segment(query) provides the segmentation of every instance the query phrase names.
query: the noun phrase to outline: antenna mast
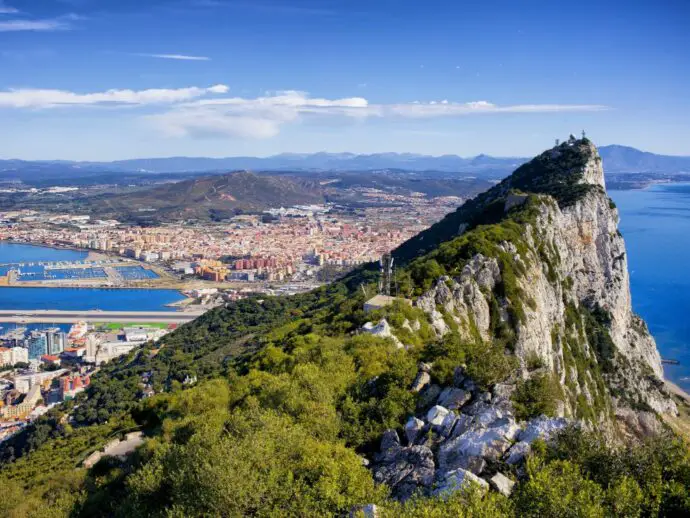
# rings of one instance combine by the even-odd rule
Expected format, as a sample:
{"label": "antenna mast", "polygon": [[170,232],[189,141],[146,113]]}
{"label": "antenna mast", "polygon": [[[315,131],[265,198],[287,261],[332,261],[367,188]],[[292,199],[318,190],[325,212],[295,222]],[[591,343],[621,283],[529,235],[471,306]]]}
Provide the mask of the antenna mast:
{"label": "antenna mast", "polygon": [[391,282],[392,278],[393,266],[394,259],[390,253],[387,253],[382,256],[380,260],[381,272],[379,284],[379,294],[389,296],[391,295]]}

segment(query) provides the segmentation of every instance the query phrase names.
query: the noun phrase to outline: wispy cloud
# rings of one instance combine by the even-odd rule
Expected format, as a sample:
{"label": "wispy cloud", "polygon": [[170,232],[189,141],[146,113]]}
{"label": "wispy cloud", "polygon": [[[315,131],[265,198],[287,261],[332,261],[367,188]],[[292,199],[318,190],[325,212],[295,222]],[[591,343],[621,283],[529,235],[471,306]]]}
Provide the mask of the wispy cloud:
{"label": "wispy cloud", "polygon": [[16,14],[20,12],[19,10],[6,4],[2,1],[0,1],[0,15],[9,14]]}
{"label": "wispy cloud", "polygon": [[263,139],[277,135],[285,125],[301,121],[389,119],[417,120],[513,113],[531,113],[593,112],[609,109],[602,105],[580,104],[528,104],[498,105],[485,101],[461,103],[442,101],[378,104],[370,103],[365,97],[351,97],[331,99],[311,96],[305,92],[291,90],[271,93],[255,98],[233,97],[225,96],[230,91],[227,85],[220,84],[206,88],[194,87],[174,89],[120,90],[91,93],[79,93],[61,90],[23,89],[0,91],[0,108],[35,109],[71,106],[164,106],[142,117],[145,121],[164,134],[177,137],[234,137]]}
{"label": "wispy cloud", "polygon": [[0,32],[40,31],[52,31],[71,30],[74,22],[85,18],[75,14],[68,14],[60,17],[45,19],[18,19],[0,20]]}
{"label": "wispy cloud", "polygon": [[82,94],[63,90],[41,89],[18,89],[6,91],[0,91],[0,107],[19,108],[50,108],[62,106],[90,106],[107,105],[134,106],[179,103],[212,94],[226,94],[230,89],[225,85],[218,84],[207,88],[193,87],[174,89],[120,90],[114,89],[102,92]]}
{"label": "wispy cloud", "polygon": [[448,118],[483,114],[581,112],[607,110],[605,106],[597,105],[537,104],[500,106],[484,101],[465,103],[452,103],[445,101],[423,103],[419,102],[394,104],[372,104],[362,97],[336,99],[312,98],[305,92],[287,91],[253,99],[239,98],[225,98],[203,99],[174,106],[167,112],[148,116],[147,119],[167,134],[174,136],[234,136],[258,138],[267,138],[278,134],[283,125],[310,117],[342,117],[362,120],[370,118],[415,119]]}
{"label": "wispy cloud", "polygon": [[265,14],[288,15],[315,16],[328,16],[335,15],[336,11],[326,8],[314,6],[301,6],[293,5],[282,2],[234,0],[191,0],[187,6],[198,8],[230,8],[238,10],[251,11]]}
{"label": "wispy cloud", "polygon": [[171,60],[192,61],[211,61],[211,57],[202,56],[198,56],[179,54],[159,54],[139,53],[138,56],[154,58]]}

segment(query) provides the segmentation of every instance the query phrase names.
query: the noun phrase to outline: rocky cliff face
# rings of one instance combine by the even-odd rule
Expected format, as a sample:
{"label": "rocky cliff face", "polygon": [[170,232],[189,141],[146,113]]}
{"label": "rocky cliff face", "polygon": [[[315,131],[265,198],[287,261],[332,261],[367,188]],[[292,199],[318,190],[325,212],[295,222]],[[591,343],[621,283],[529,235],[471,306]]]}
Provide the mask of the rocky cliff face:
{"label": "rocky cliff face", "polygon": [[[654,341],[643,321],[632,312],[625,243],[618,229],[618,212],[606,193],[602,164],[596,148],[588,140],[569,140],[518,169],[512,176],[396,251],[402,258],[422,242],[434,244],[405,265],[415,287],[425,286],[413,304],[424,312],[440,343],[474,344],[485,354],[475,354],[464,365],[452,364],[452,377],[441,373],[444,356],[435,357],[434,363],[421,363],[411,390],[418,394],[417,411],[405,424],[403,441],[394,429],[384,433],[379,453],[371,459],[374,478],[389,485],[395,497],[404,501],[417,491],[432,496],[474,484],[482,491],[490,486],[508,496],[514,483],[505,473],[518,472],[535,439],[549,440],[571,425],[599,431],[612,440],[630,436],[648,436],[660,432],[659,414],[678,412],[664,385],[661,361]],[[398,329],[384,321],[363,327],[363,332],[381,329],[401,347],[412,348],[404,343],[405,332],[420,328],[405,321]],[[515,370],[491,370],[494,354],[509,359]],[[539,404],[549,398],[552,405]]]}
{"label": "rocky cliff face", "polygon": [[[488,254],[476,254],[458,268],[458,273],[441,278],[417,300],[416,304],[427,312],[436,332],[441,335],[449,332],[453,320],[466,340],[479,333],[482,340],[492,340],[496,319],[514,331],[513,347],[521,366],[520,376],[528,378],[531,363],[556,374],[564,392],[560,415],[575,417],[583,412],[577,406],[590,405],[599,424],[609,423],[614,412],[629,418],[630,412],[650,410],[660,413],[675,413],[676,409],[663,385],[663,370],[655,343],[643,321],[632,312],[625,243],[618,229],[619,216],[614,204],[606,195],[602,163],[595,146],[588,141],[572,141],[548,151],[536,159],[539,169],[557,173],[577,196],[564,195],[552,182],[545,190],[538,174],[530,179],[535,191],[549,194],[527,195],[513,190],[516,184],[525,188],[525,176],[515,175],[499,185],[489,199],[503,203],[506,217],[517,211],[530,212],[529,220],[521,226],[521,239],[500,241],[493,257]],[[507,282],[517,284],[509,295],[504,288]],[[572,158],[562,162],[567,153]]]}

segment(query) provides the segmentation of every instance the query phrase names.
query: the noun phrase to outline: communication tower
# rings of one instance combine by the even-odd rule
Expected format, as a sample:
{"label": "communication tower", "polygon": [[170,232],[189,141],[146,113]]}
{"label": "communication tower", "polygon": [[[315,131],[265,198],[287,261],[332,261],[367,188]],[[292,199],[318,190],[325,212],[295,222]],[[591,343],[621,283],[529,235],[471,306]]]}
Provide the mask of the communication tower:
{"label": "communication tower", "polygon": [[385,253],[380,260],[380,271],[381,273],[379,283],[379,294],[389,296],[391,295],[391,285],[394,259],[390,253]]}

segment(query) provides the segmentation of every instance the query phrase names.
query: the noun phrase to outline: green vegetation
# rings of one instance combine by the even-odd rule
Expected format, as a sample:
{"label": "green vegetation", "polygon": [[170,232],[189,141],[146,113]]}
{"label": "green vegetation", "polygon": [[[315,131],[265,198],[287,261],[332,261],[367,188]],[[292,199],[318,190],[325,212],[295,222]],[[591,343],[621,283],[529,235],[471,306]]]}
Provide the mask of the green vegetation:
{"label": "green vegetation", "polygon": [[557,408],[558,401],[562,400],[562,394],[558,380],[551,374],[542,374],[526,380],[518,382],[515,393],[512,398],[514,405],[516,417],[521,420],[539,416],[540,415],[555,416]]}
{"label": "green vegetation", "polygon": [[505,198],[511,190],[539,194],[545,194],[554,198],[562,208],[571,205],[599,186],[578,183],[582,180],[582,166],[593,157],[591,144],[586,138],[574,142],[572,146],[565,143],[558,148],[558,153],[547,151],[520,167],[510,176],[497,185],[464,204],[440,221],[403,244],[393,253],[398,263],[406,263],[421,255],[430,252],[442,243],[450,240],[457,236],[460,229],[470,230],[478,226],[496,223],[504,218]]}
{"label": "green vegetation", "polygon": [[167,329],[170,325],[168,323],[154,322],[140,323],[134,322],[124,323],[120,323],[104,322],[102,323],[93,323],[94,327],[98,329],[104,329],[112,331],[116,331],[124,328],[133,327],[143,327],[163,329]]}
{"label": "green vegetation", "polygon": [[[415,497],[404,503],[392,502],[386,487],[375,484],[360,455],[372,456],[385,429],[400,429],[424,397],[410,391],[420,361],[432,363],[432,381],[449,386],[459,366],[482,390],[513,377],[520,366],[515,353],[515,330],[537,306],[521,289],[527,270],[545,263],[549,280],[567,286],[571,279],[558,279],[559,256],[553,244],[541,240],[538,232],[525,236],[525,224],[534,224],[541,204],[554,202],[552,198],[530,194],[522,205],[505,212],[505,196],[514,188],[553,195],[562,207],[587,192],[573,172],[587,158],[588,142],[578,141],[574,147],[564,147],[558,168],[548,153],[519,169],[515,177],[460,209],[461,219],[450,217],[424,235],[427,255],[415,240],[397,250],[404,262],[395,275],[399,292],[411,297],[427,290],[443,275],[458,276],[477,253],[497,261],[502,281],[492,290],[484,289],[490,312],[489,331],[482,336],[476,321],[456,322],[445,308],[437,307],[450,330],[442,339],[437,338],[424,311],[400,301],[372,313],[364,313],[365,291],[372,293],[377,277],[376,266],[362,267],[329,286],[296,297],[241,300],[209,312],[164,338],[103,366],[86,393],[52,411],[0,446],[1,515],[61,517],[345,516],[355,504],[379,504],[383,516],[469,517],[684,516],[690,512],[690,453],[687,445],[670,436],[649,444],[617,449],[582,431],[568,430],[550,447],[537,441],[524,469],[508,471],[518,481],[512,498],[471,489],[442,498]],[[518,382],[512,399],[518,418],[554,414],[561,400],[580,418],[595,424],[613,411],[605,379],[619,362],[607,329],[610,317],[605,311],[565,301],[565,324],[551,330],[552,350],[563,352],[564,387],[534,354],[524,359],[530,378]],[[133,430],[143,431],[147,441],[127,459],[104,458],[88,471],[81,466],[84,458],[115,438]],[[406,348],[397,348],[391,339],[358,332],[364,323],[385,318]],[[144,400],[144,382],[157,394]],[[469,230],[458,237],[459,222],[467,223]],[[187,376],[199,379],[195,385],[184,385]]]}

